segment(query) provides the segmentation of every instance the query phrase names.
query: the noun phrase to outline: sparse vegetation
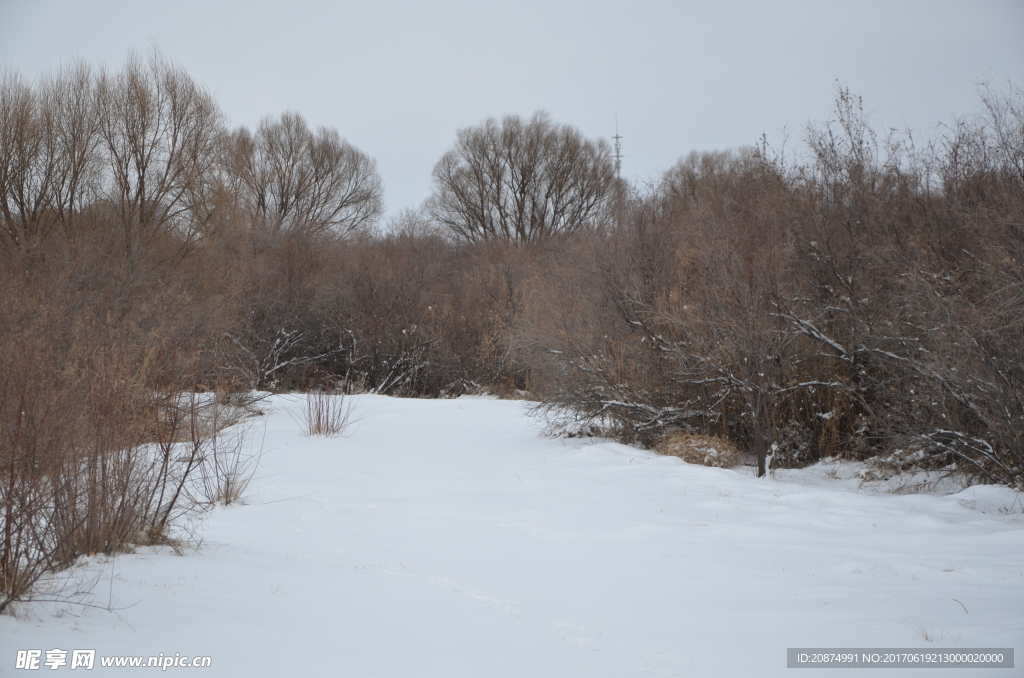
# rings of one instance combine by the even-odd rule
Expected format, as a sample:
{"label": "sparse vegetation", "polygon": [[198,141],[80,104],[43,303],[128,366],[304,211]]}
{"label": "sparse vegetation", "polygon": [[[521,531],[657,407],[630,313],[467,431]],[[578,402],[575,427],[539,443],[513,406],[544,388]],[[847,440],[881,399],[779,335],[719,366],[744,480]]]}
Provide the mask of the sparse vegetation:
{"label": "sparse vegetation", "polygon": [[334,393],[318,389],[307,391],[304,414],[305,434],[311,436],[320,436],[331,437],[343,434],[352,423],[352,403],[348,401],[343,393]]}

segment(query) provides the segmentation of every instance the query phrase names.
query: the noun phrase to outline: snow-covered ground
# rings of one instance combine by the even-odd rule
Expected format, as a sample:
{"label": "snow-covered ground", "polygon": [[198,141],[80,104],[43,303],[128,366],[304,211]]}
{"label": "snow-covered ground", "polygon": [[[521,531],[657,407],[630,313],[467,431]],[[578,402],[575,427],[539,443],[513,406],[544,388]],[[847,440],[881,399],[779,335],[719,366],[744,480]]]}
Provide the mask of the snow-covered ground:
{"label": "snow-covered ground", "polygon": [[[830,478],[826,465],[757,480],[748,473],[686,465],[679,460],[604,441],[546,438],[519,402],[477,398],[432,401],[353,396],[360,420],[344,438],[312,438],[301,435],[302,396],[279,396],[269,400],[263,458],[243,505],[216,508],[203,521],[200,546],[181,557],[169,549],[143,549],[110,561],[95,557],[72,576],[96,580],[89,607],[49,603],[22,604],[16,617],[0,616],[0,673],[14,675],[17,649],[95,649],[98,656],[210,655],[215,676],[479,677],[570,676],[785,676],[787,647],[1024,647],[1024,520],[1020,496],[1009,489],[980,486],[952,495],[889,495],[862,491],[856,481]],[[797,670],[798,675],[889,675],[889,670]],[[942,675],[1021,675],[1017,670],[945,670]],[[101,669],[115,675],[152,674],[154,669]]]}

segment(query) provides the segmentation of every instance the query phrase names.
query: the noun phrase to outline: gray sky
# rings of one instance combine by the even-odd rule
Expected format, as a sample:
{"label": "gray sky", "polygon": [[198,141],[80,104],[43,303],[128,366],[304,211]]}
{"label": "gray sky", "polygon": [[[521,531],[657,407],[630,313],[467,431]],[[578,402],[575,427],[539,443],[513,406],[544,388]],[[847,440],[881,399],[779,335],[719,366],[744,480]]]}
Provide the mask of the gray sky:
{"label": "gray sky", "polygon": [[130,49],[146,52],[154,44],[214,92],[233,124],[255,125],[262,116],[296,109],[313,124],[334,125],[345,138],[376,159],[387,188],[388,212],[416,206],[430,193],[430,169],[453,142],[456,129],[494,116],[547,109],[556,121],[574,124],[591,136],[611,137],[617,113],[623,141],[623,175],[640,181],[652,179],[692,149],[725,149],[755,142],[764,133],[777,142],[784,126],[797,138],[810,120],[827,119],[838,81],[860,96],[880,126],[908,125],[920,131],[977,107],[975,82],[983,78],[1024,84],[1024,1],[738,2],[520,0],[516,2],[419,2],[412,0],[345,1],[179,0],[151,3],[134,0],[0,0],[0,65],[32,77],[75,57],[117,69]]}

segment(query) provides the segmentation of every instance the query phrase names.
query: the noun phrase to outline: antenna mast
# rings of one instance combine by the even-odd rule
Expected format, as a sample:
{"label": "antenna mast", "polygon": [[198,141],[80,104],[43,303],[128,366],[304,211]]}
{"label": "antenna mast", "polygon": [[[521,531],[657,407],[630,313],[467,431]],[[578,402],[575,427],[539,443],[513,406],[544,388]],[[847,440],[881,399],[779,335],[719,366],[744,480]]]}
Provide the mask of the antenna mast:
{"label": "antenna mast", "polygon": [[622,137],[618,132],[617,117],[617,113],[615,116],[615,135],[613,136],[615,153],[614,155],[615,163],[616,177],[619,182],[621,181],[621,160],[623,156],[621,153],[621,146],[620,142]]}

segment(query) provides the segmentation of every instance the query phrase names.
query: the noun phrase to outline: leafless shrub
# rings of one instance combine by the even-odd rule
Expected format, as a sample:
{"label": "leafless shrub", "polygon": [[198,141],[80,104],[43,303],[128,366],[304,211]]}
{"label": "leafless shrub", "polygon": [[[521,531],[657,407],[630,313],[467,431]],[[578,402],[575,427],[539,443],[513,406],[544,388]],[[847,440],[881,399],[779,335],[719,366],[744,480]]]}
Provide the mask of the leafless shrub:
{"label": "leafless shrub", "polygon": [[94,320],[69,313],[61,298],[42,301],[7,272],[6,291],[22,293],[2,300],[3,317],[18,324],[0,329],[0,472],[4,476],[0,494],[0,535],[0,608],[24,594],[41,575],[71,563],[80,553],[119,550],[127,543],[139,543],[149,523],[144,514],[153,501],[152,466],[143,445],[142,426],[146,406],[140,396],[137,357]]}
{"label": "leafless shrub", "polygon": [[239,501],[256,473],[262,453],[262,445],[256,446],[253,424],[246,419],[248,413],[245,409],[234,407],[221,396],[211,402],[204,413],[205,435],[203,453],[198,471],[198,479],[192,490],[194,502],[203,505],[222,503],[228,505]]}
{"label": "leafless shrub", "polygon": [[651,445],[667,428],[725,437],[756,454],[763,474],[770,449],[775,465],[801,465],[825,456],[869,457],[899,448],[921,450],[923,467],[948,468],[983,481],[1016,484],[1021,480],[1024,413],[1020,345],[1022,251],[1019,224],[1024,192],[1015,163],[1019,96],[1013,89],[1005,99],[983,89],[989,100],[981,120],[960,121],[938,149],[915,150],[911,137],[876,138],[857,98],[840,89],[834,121],[809,131],[808,156],[797,165],[784,165],[764,147],[752,153],[692,155],[670,172],[656,193],[633,200],[619,216],[616,228],[593,246],[595,267],[562,268],[547,299],[552,310],[530,319],[529,339],[548,351],[530,351],[532,363],[548,377],[545,412],[611,420],[619,437]]}
{"label": "leafless shrub", "polygon": [[[22,365],[20,370],[8,364],[0,377],[0,414],[3,418],[3,437],[0,441],[0,471],[3,475],[0,493],[3,513],[1,526],[2,540],[0,547],[0,610],[24,594],[48,570],[60,561],[61,546],[58,533],[44,528],[54,522],[54,508],[49,501],[51,489],[47,472],[52,470],[52,458],[59,460],[67,450],[69,432],[65,422],[61,421],[58,403],[45,393],[45,388],[30,365]],[[22,349],[13,353],[21,358],[35,358],[34,352]]]}
{"label": "leafless shrub", "polygon": [[332,437],[343,434],[352,423],[353,406],[350,400],[341,392],[333,392],[316,389],[307,392],[305,399],[304,420],[306,435]]}
{"label": "leafless shrub", "polygon": [[[457,248],[435,236],[415,237],[405,233],[345,244],[332,259],[317,290],[316,306],[327,321],[331,339],[340,350],[321,365],[345,383],[358,384],[367,391],[403,395],[456,395],[501,381],[520,389],[524,388],[523,368],[514,364],[503,334],[514,322],[534,253],[523,253],[507,243],[482,243]],[[325,349],[332,345],[324,340]]]}
{"label": "leafless shrub", "polygon": [[193,509],[187,494],[204,447],[193,413],[199,402],[183,386],[195,377],[197,362],[190,353],[190,309],[180,301],[178,284],[165,279],[145,285],[152,272],[137,267],[133,284],[124,284],[125,259],[108,255],[116,243],[76,237],[71,245],[53,238],[30,249],[0,249],[0,473],[4,481],[0,490],[0,609],[22,595],[44,574],[66,567],[84,553],[114,553],[141,543],[169,543]]}

